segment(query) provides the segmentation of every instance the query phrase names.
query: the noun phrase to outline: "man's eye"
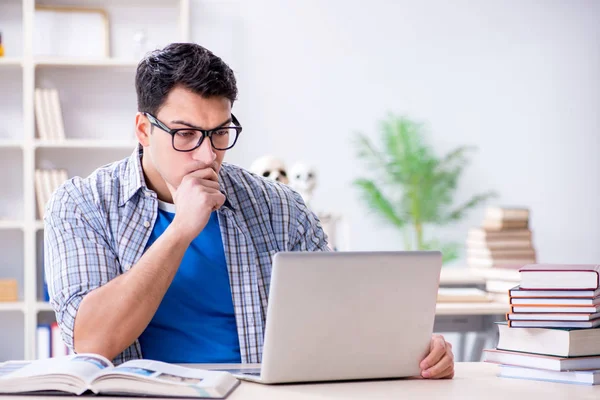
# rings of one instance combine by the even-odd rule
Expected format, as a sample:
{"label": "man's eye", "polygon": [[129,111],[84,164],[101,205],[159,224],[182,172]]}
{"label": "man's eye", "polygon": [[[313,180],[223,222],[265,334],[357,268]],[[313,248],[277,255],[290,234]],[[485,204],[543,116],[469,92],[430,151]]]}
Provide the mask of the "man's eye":
{"label": "man's eye", "polygon": [[182,137],[191,137],[196,135],[196,132],[194,131],[189,131],[183,130],[185,131],[177,131],[177,135],[178,135]]}
{"label": "man's eye", "polygon": [[214,131],[214,134],[220,136],[224,136],[228,134],[229,132],[229,130],[227,129],[222,129],[220,130]]}

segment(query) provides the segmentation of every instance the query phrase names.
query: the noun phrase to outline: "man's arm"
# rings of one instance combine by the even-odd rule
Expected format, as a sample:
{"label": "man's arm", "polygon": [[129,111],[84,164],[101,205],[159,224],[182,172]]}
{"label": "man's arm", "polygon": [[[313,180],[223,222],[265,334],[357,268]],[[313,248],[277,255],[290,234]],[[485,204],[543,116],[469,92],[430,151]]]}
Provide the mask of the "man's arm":
{"label": "man's arm", "polygon": [[171,225],[156,241],[130,270],[88,293],[80,304],[75,321],[74,330],[74,350],[79,353],[95,353],[113,359],[136,340],[143,332],[153,317],[174,277],[190,241]]}
{"label": "man's arm", "polygon": [[145,329],[156,311],[175,275],[187,247],[206,225],[212,211],[219,208],[225,200],[224,196],[219,192],[216,173],[211,169],[197,171],[186,176],[178,189],[172,188],[177,212],[171,225],[127,273],[118,276],[118,260],[97,227],[98,221],[94,221],[94,210],[76,203],[64,190],[51,202],[46,217],[47,240],[46,245],[46,265],[53,305],[57,311],[57,318],[67,342],[77,352],[93,352],[113,359],[135,341]]}

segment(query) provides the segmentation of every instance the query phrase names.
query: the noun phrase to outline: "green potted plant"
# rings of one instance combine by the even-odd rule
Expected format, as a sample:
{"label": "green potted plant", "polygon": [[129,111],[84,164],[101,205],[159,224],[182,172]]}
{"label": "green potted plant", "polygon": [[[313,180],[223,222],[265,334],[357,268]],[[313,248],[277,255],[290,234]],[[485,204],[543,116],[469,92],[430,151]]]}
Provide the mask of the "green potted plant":
{"label": "green potted plant", "polygon": [[469,160],[467,154],[475,148],[468,146],[461,146],[440,157],[436,156],[432,148],[426,141],[424,126],[403,116],[390,115],[381,125],[381,148],[376,147],[366,134],[357,134],[357,154],[360,160],[364,162],[365,170],[372,172],[372,177],[362,177],[354,181],[368,207],[376,214],[403,233],[405,250],[442,250],[444,263],[458,258],[460,245],[457,243],[443,242],[427,236],[425,231],[428,226],[442,226],[461,220],[467,212],[496,195],[491,191],[475,195],[463,204],[455,206],[453,199],[461,175]]}

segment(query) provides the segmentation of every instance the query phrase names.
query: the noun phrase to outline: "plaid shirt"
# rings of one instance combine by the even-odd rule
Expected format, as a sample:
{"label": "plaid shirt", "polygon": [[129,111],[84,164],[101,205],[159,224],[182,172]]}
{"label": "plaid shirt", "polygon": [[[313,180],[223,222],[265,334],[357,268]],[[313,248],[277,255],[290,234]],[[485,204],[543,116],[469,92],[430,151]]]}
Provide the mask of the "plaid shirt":
{"label": "plaid shirt", "polygon": [[[127,271],[141,258],[157,218],[158,196],[145,185],[141,164],[141,149],[139,146],[130,157],[98,169],[87,178],[75,177],[63,184],[53,195],[47,206],[45,217],[45,268],[51,304],[54,310],[65,342],[69,348],[73,349],[73,332],[76,313],[85,295]],[[328,251],[325,235],[317,218],[306,206],[298,194],[285,185],[263,179],[238,167],[223,163],[219,173],[221,190],[226,196],[226,202],[218,211],[218,215],[227,263],[242,360],[245,363],[261,363],[264,331],[273,255],[279,251]],[[141,348],[137,340],[113,361],[117,364],[142,357]]]}

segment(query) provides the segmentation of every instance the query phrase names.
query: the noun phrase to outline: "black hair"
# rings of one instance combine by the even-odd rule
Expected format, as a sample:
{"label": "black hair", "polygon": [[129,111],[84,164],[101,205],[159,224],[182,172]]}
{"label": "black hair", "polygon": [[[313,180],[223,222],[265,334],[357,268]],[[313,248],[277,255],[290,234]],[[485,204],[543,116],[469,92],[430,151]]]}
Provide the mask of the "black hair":
{"label": "black hair", "polygon": [[227,98],[233,103],[237,98],[237,89],[235,76],[230,67],[220,58],[202,46],[192,43],[172,43],[161,49],[150,52],[138,64],[135,83],[137,95],[138,111],[156,115],[171,90],[178,85],[188,89],[197,94],[207,98],[218,96]]}

